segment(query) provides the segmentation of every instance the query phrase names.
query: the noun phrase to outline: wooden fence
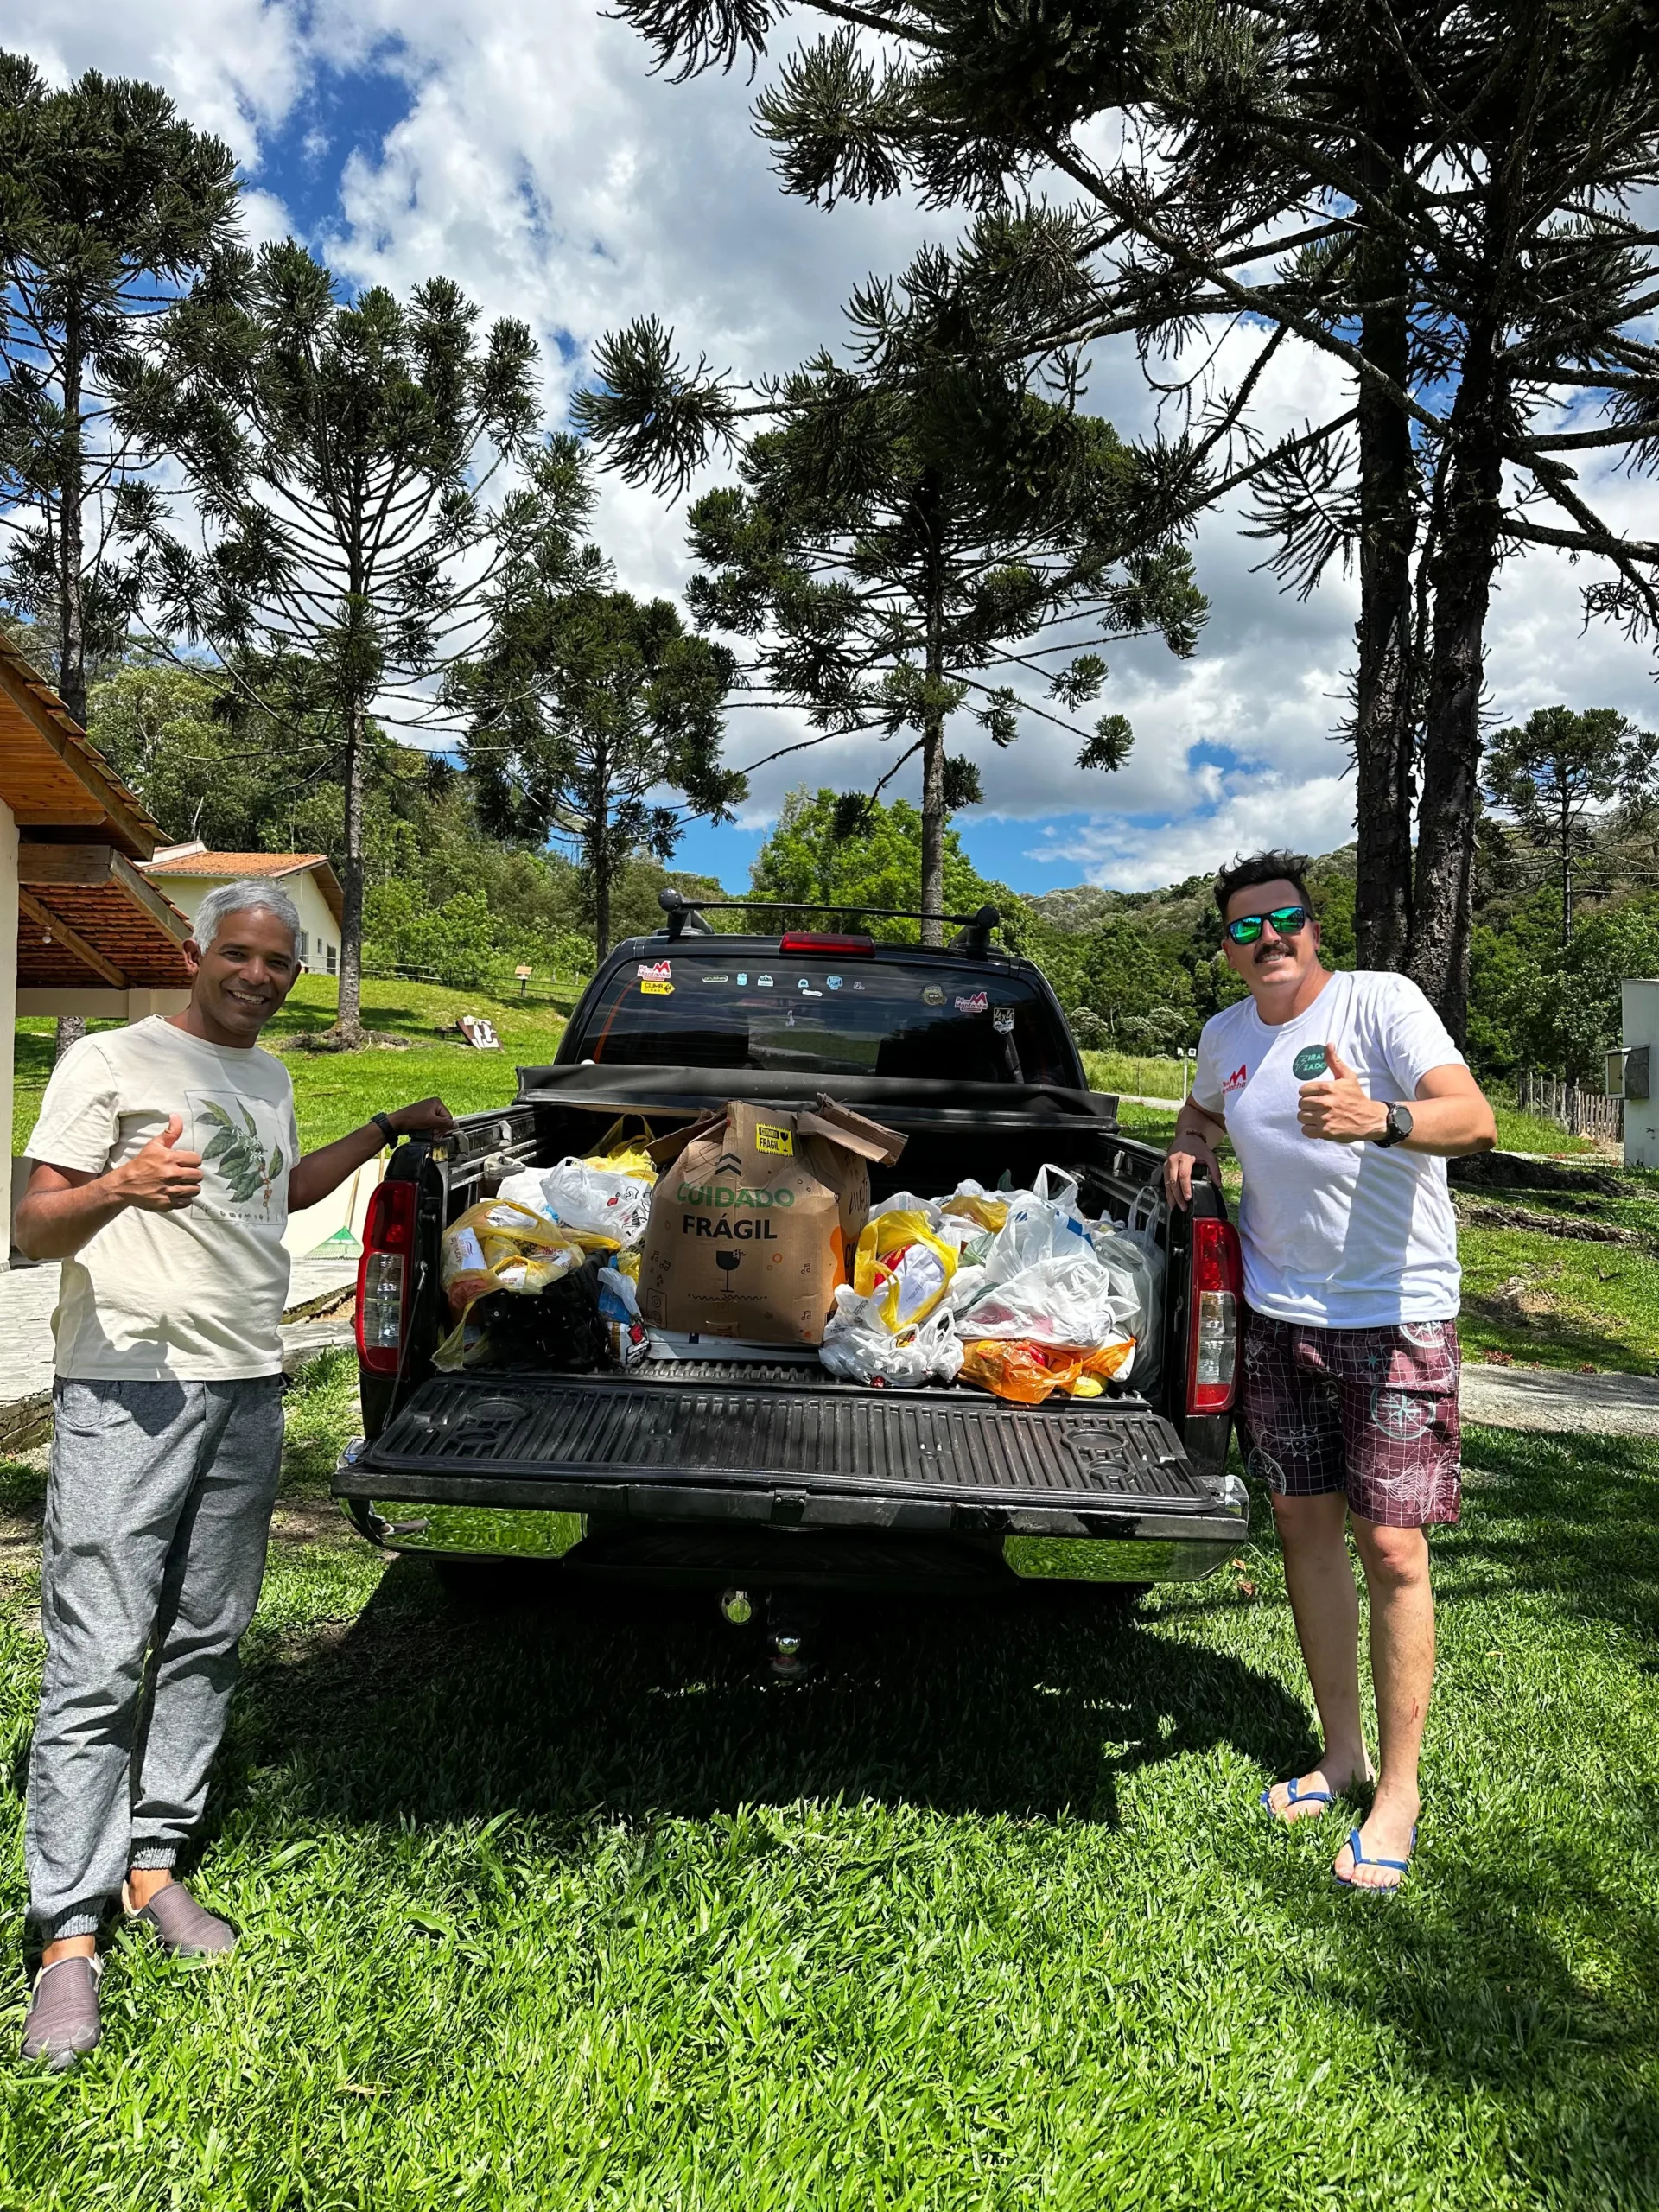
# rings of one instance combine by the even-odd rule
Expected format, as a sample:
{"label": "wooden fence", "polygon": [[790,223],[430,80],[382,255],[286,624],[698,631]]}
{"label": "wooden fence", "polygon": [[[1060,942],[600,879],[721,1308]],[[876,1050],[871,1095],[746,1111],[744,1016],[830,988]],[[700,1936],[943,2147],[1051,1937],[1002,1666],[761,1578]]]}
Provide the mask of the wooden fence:
{"label": "wooden fence", "polygon": [[1517,1104],[1520,1109],[1555,1122],[1571,1134],[1617,1143],[1623,1140],[1623,1100],[1577,1089],[1554,1078],[1528,1073],[1517,1080]]}

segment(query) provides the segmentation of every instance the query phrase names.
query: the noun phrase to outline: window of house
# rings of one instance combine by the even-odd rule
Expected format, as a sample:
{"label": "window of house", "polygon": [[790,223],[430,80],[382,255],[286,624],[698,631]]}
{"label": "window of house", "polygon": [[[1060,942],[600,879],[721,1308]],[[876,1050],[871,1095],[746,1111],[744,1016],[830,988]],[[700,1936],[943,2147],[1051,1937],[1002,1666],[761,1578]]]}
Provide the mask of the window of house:
{"label": "window of house", "polygon": [[331,976],[337,974],[338,965],[338,948],[331,944],[327,948],[327,972]]}
{"label": "window of house", "polygon": [[307,932],[302,929],[299,937],[299,956],[303,963],[308,957],[308,937]]}

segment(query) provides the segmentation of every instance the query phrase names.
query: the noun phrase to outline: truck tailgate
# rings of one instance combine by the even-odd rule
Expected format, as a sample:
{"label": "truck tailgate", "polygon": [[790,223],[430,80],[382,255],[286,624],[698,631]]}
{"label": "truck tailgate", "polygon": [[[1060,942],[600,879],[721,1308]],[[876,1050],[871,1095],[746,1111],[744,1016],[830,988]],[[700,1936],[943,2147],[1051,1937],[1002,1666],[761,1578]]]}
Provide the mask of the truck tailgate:
{"label": "truck tailgate", "polygon": [[695,1363],[607,1376],[477,1373],[428,1378],[378,1437],[343,1464],[334,1485],[341,1498],[536,1508],[646,1520],[709,1521],[940,1532],[1236,1541],[1246,1524],[1238,1484],[1198,1475],[1168,1421],[1136,1400],[1056,1401],[1039,1408],[1013,1407],[962,1389],[879,1392],[832,1382],[813,1369]]}

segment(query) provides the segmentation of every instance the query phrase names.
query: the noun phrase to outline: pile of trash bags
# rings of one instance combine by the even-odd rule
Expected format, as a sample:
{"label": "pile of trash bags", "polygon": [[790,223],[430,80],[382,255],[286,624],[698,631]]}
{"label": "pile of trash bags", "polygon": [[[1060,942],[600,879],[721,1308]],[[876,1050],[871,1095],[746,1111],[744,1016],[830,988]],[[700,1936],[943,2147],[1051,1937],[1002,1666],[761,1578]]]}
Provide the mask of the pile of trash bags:
{"label": "pile of trash bags", "polygon": [[[495,1196],[467,1209],[445,1230],[441,1243],[441,1280],[454,1325],[434,1355],[434,1364],[444,1372],[487,1361],[539,1357],[580,1372],[604,1363],[631,1367],[647,1357],[648,1341],[635,1289],[656,1172],[641,1142],[621,1139],[613,1130],[603,1150],[585,1158],[568,1157],[547,1170],[525,1170],[503,1179]],[[519,1308],[509,1300],[535,1299],[536,1308]],[[550,1299],[546,1294],[569,1281],[569,1292]]]}
{"label": "pile of trash bags", "polygon": [[1163,1259],[1151,1232],[1152,1200],[1122,1224],[1086,1219],[1078,1210],[1077,1181],[1056,1167],[1044,1166],[1033,1189],[990,1192],[969,1180],[944,1198],[897,1193],[872,1215],[858,1243],[852,1284],[839,1287],[819,1356],[823,1367],[841,1378],[887,1388],[961,1381],[1018,1403],[1039,1404],[1058,1390],[1084,1397],[1099,1395],[1111,1378],[1152,1382]]}
{"label": "pile of trash bags", "polygon": [[[1088,1220],[1078,1209],[1077,1180],[1055,1166],[1042,1167],[1033,1188],[989,1191],[970,1179],[941,1198],[899,1192],[870,1216],[857,1242],[851,1282],[839,1286],[817,1357],[831,1375],[877,1388],[962,1382],[1015,1403],[1039,1404],[1059,1390],[1078,1398],[1099,1395],[1112,1378],[1154,1383],[1164,1258],[1152,1234],[1156,1193],[1143,1193],[1125,1224]],[[434,1356],[439,1370],[537,1360],[571,1371],[634,1367],[653,1355],[652,1335],[642,1319],[636,1287],[657,1173],[642,1141],[622,1138],[618,1125],[594,1154],[506,1176],[495,1195],[470,1207],[443,1232],[440,1272],[454,1326]],[[660,1356],[675,1356],[673,1342],[661,1339]]]}

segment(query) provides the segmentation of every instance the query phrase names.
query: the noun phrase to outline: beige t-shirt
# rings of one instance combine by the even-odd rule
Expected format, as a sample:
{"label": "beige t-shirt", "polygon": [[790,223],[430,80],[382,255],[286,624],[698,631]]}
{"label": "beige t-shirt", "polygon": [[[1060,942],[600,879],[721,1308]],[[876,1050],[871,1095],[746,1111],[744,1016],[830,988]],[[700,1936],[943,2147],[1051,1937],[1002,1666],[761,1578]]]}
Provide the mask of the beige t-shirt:
{"label": "beige t-shirt", "polygon": [[203,1155],[201,1194],[187,1209],[162,1214],[128,1206],[61,1266],[59,1302],[54,1316],[57,1374],[79,1379],[226,1380],[266,1376],[281,1371],[280,1323],[290,1274],[283,1237],[287,1221],[289,1173],[298,1150],[291,1079],[282,1062],[262,1050],[218,1047],[154,1016],[124,1028],[87,1036],[72,1046],[54,1069],[26,1152],[34,1161],[98,1174],[130,1159],[181,1115],[179,1148]]}

